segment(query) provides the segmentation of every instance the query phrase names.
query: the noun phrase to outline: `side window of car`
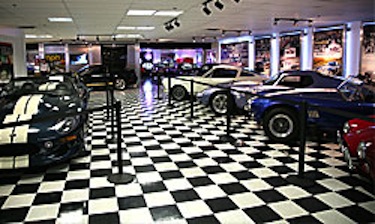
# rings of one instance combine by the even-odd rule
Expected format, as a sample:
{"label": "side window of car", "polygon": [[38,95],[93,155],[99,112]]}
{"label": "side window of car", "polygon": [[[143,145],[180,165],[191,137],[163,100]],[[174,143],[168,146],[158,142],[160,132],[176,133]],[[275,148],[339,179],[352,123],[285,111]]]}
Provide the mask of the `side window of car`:
{"label": "side window of car", "polygon": [[228,69],[220,68],[219,69],[215,69],[212,74],[211,77],[212,78],[235,78],[237,73],[237,70]]}
{"label": "side window of car", "polygon": [[300,87],[301,79],[301,77],[299,76],[286,76],[280,81],[280,85],[290,87],[295,87],[293,88]]}
{"label": "side window of car", "polygon": [[255,76],[254,73],[253,73],[246,71],[242,71],[241,73],[241,77],[254,77]]}

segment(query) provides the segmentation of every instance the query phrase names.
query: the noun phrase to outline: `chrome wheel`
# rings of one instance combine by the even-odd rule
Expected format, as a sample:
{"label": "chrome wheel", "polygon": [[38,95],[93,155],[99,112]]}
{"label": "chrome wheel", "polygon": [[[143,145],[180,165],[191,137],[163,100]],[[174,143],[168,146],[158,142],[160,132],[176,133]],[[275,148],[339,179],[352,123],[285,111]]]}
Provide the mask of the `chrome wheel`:
{"label": "chrome wheel", "polygon": [[223,94],[217,94],[212,98],[212,102],[211,103],[213,111],[218,114],[226,114],[227,112],[227,95]]}
{"label": "chrome wheel", "polygon": [[285,138],[291,135],[294,129],[294,125],[293,121],[288,115],[284,114],[276,114],[276,115],[272,117],[269,121],[268,126],[268,128],[272,135],[278,138]]}
{"label": "chrome wheel", "polygon": [[126,81],[123,79],[116,79],[115,82],[115,88],[119,90],[124,90],[126,87]]}

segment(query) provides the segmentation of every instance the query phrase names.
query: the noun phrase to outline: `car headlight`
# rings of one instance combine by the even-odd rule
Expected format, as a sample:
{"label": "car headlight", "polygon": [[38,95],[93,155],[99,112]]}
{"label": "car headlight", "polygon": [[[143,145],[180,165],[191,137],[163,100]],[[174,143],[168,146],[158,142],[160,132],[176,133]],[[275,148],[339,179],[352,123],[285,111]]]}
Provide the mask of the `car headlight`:
{"label": "car headlight", "polygon": [[70,132],[76,128],[78,124],[78,117],[67,117],[58,121],[51,129],[54,130],[60,134],[66,134]]}
{"label": "car headlight", "polygon": [[364,160],[366,156],[367,143],[366,145],[366,143],[362,141],[363,142],[360,142],[357,149],[358,157],[358,158]]}
{"label": "car headlight", "polygon": [[350,130],[350,126],[349,122],[345,122],[343,128],[343,133],[347,134],[347,132],[348,134]]}

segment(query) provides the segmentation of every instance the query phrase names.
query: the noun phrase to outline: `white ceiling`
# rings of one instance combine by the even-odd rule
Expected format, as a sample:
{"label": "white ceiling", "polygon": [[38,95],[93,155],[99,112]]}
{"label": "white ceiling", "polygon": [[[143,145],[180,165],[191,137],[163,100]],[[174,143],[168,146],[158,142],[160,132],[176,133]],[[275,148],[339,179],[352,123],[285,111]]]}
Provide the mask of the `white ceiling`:
{"label": "white ceiling", "polygon": [[[238,4],[233,0],[220,0],[225,6],[223,11],[219,11],[213,6],[213,2],[208,5],[213,14],[206,16],[202,11],[202,4],[205,0],[0,0],[0,26],[16,27],[23,26],[35,26],[35,29],[25,29],[24,33],[42,35],[49,34],[53,36],[53,40],[68,39],[75,39],[77,34],[106,35],[122,33],[135,33],[135,31],[116,30],[116,26],[156,26],[153,31],[138,31],[149,41],[168,39],[179,41],[191,41],[192,37],[213,36],[221,37],[221,30],[252,30],[254,35],[269,34],[273,32],[277,32],[300,29],[307,26],[307,23],[300,24],[297,28],[293,26],[292,22],[281,22],[278,26],[273,26],[273,18],[278,17],[312,19],[315,27],[341,24],[352,21],[375,21],[375,0],[241,0]],[[161,17],[125,16],[128,9],[183,10],[183,14],[178,16],[181,26],[169,32],[164,29],[164,23],[168,21],[174,17]],[[73,23],[54,23],[48,22],[47,17],[73,17]],[[207,31],[211,28],[217,28],[219,31]],[[230,33],[226,35],[238,35],[235,33]]]}

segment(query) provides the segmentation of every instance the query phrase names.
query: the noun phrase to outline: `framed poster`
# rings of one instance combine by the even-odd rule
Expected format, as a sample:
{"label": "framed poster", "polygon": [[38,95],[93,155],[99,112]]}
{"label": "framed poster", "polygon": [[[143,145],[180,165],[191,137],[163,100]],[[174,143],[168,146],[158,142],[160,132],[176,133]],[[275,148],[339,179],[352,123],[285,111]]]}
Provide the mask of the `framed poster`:
{"label": "framed poster", "polygon": [[249,66],[248,59],[248,53],[249,49],[248,47],[249,43],[250,42],[246,41],[245,42],[241,42],[228,44],[221,44],[221,62],[227,64],[231,64],[231,65],[248,67]]}
{"label": "framed poster", "polygon": [[45,57],[46,61],[49,63],[50,69],[51,70],[50,73],[53,74],[64,73],[65,71],[65,54],[61,53],[55,53],[53,54],[46,54]]}
{"label": "framed poster", "polygon": [[363,32],[362,51],[361,70],[361,74],[370,79],[374,81],[375,79],[375,25],[367,25],[363,27]]}
{"label": "framed poster", "polygon": [[336,29],[338,30],[319,31],[314,34],[313,59],[313,69],[318,71],[324,74],[331,75],[335,75],[342,76],[343,58],[343,29]]}
{"label": "framed poster", "polygon": [[280,39],[280,70],[296,70],[300,68],[300,36],[301,35],[298,34],[294,35],[289,35],[281,36]]}
{"label": "framed poster", "polygon": [[271,39],[269,38],[265,38],[261,39],[256,39],[255,42],[255,71],[269,76],[270,74],[270,57],[271,51],[270,53],[271,47]]}
{"label": "framed poster", "polygon": [[0,82],[1,84],[9,82],[10,79],[13,78],[13,53],[13,48],[11,43],[0,42]]}

